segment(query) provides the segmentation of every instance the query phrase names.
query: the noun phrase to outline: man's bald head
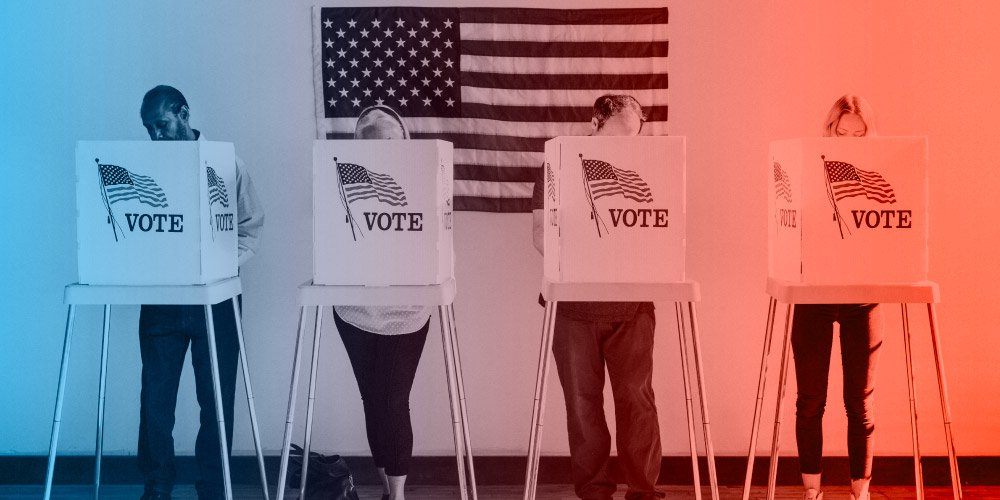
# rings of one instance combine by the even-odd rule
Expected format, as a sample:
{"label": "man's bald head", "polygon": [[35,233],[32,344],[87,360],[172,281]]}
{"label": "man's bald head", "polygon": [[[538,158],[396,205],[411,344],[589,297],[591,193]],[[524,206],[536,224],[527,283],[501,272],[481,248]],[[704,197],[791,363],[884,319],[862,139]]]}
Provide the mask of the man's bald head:
{"label": "man's bald head", "polygon": [[195,135],[189,124],[189,109],[187,101],[181,92],[172,86],[160,85],[148,91],[143,98],[140,113],[143,124],[152,140],[195,140]]}

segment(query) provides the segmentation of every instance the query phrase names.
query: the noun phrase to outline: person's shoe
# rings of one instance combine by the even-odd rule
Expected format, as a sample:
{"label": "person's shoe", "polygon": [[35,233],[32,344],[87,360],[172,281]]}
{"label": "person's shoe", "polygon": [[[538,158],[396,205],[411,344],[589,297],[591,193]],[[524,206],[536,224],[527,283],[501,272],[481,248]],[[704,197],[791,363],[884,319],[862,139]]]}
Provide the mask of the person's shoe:
{"label": "person's shoe", "polygon": [[810,488],[804,492],[803,500],[823,500],[823,491]]}
{"label": "person's shoe", "polygon": [[390,494],[383,494],[381,498],[381,500],[390,500]]}
{"label": "person's shoe", "polygon": [[[862,500],[870,500],[871,498],[870,491],[867,491]],[[852,491],[850,494],[850,500],[858,500],[854,495]]]}
{"label": "person's shoe", "polygon": [[170,494],[166,494],[154,491],[148,490],[143,493],[139,500],[171,500]]}

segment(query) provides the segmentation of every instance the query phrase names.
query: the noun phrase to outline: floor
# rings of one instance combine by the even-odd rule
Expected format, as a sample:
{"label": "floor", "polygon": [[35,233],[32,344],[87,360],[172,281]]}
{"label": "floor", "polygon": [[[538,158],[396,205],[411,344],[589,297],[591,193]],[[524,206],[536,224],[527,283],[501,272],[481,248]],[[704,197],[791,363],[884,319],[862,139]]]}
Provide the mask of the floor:
{"label": "floor", "polygon": [[[457,488],[442,486],[415,486],[407,489],[407,498],[411,500],[450,499],[459,497]],[[906,486],[872,486],[872,500],[903,500],[916,498],[915,488]],[[513,500],[522,498],[522,486],[485,486],[477,488],[479,498],[493,500]],[[36,500],[42,497],[43,487],[33,486],[0,486],[0,500]],[[101,498],[107,500],[137,500],[142,492],[142,486],[122,485],[108,485],[101,488]],[[89,486],[58,486],[53,488],[52,499],[61,500],[81,500],[93,498],[93,488]],[[570,485],[541,485],[538,490],[537,500],[577,500]],[[963,488],[963,499],[968,500],[1000,500],[1000,486],[979,486]],[[662,486],[661,490],[667,493],[667,498],[681,500],[694,499],[694,491],[688,486]],[[241,485],[234,488],[235,499],[262,499],[259,488]],[[800,500],[802,492],[800,487],[779,487],[776,493],[777,500]],[[174,489],[173,500],[196,500],[197,496],[192,485],[181,485]],[[951,488],[926,488],[925,500],[944,500],[952,498]],[[850,490],[846,487],[829,487],[825,492],[825,500],[848,500]],[[721,500],[741,500],[743,487],[730,486],[721,488],[720,495]],[[358,488],[361,500],[379,499],[381,495],[380,487],[363,486]],[[749,498],[759,500],[765,497],[765,487],[754,487]],[[703,499],[712,499],[708,488],[703,489]],[[297,492],[289,489],[289,500],[297,499]],[[625,494],[622,490],[614,499],[623,499]]]}

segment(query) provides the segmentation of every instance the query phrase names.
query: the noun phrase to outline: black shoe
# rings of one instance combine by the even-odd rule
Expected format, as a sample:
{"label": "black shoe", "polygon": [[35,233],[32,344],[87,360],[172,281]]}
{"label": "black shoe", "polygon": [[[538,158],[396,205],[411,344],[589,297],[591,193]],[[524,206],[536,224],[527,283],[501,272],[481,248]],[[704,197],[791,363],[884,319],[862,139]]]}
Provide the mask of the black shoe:
{"label": "black shoe", "polygon": [[171,500],[171,495],[158,492],[150,490],[146,490],[140,498],[140,500]]}
{"label": "black shoe", "polygon": [[383,494],[381,498],[381,500],[390,500],[390,495],[388,494]]}

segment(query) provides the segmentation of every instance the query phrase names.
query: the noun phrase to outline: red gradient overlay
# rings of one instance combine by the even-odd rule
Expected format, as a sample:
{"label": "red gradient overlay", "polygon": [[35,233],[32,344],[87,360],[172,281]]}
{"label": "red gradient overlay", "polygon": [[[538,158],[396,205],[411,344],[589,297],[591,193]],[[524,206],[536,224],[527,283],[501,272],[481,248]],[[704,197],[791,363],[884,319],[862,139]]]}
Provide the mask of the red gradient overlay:
{"label": "red gradient overlay", "polygon": [[[1000,135],[997,52],[1000,6],[987,0],[946,3],[854,0],[821,5],[783,0],[762,4],[716,0],[697,2],[625,2],[614,6],[670,7],[670,134],[687,137],[687,278],[701,283],[702,299],[698,308],[716,454],[738,456],[746,454],[766,315],[766,186],[762,181],[770,140],[819,136],[827,109],[844,93],[864,95],[873,105],[880,135],[927,135],[930,153],[930,279],[941,284],[939,323],[959,455],[1000,456],[1000,355],[995,316],[1000,295],[1000,266],[994,264],[1000,226],[994,221],[1000,177],[994,144]],[[65,308],[59,301],[61,287],[76,280],[73,149],[76,140],[145,140],[138,112],[143,92],[162,82],[178,86],[191,102],[192,125],[215,138],[234,142],[258,186],[268,218],[259,255],[243,269],[245,332],[265,450],[273,453],[280,445],[296,324],[295,288],[311,277],[311,147],[315,127],[309,6],[304,0],[246,8],[229,3],[184,1],[167,5],[90,2],[86,5],[4,6],[0,30],[9,41],[0,50],[12,104],[0,126],[9,174],[0,185],[4,261],[9,262],[0,309],[4,334],[0,375],[15,382],[0,389],[0,428],[20,430],[0,435],[0,453],[38,455],[46,449],[58,371]],[[457,316],[473,440],[477,455],[525,455],[543,315],[537,303],[543,260],[533,248],[530,215],[461,212],[455,215]],[[328,329],[313,449],[352,455],[368,455],[358,394],[346,353]],[[105,450],[109,453],[134,454],[138,421],[138,308],[122,308],[112,327]],[[876,455],[909,455],[910,435],[900,315],[897,306],[886,308],[886,332],[876,385]],[[91,451],[100,329],[99,310],[79,311],[60,452],[85,454]],[[688,451],[673,305],[658,302],[653,374],[664,455],[684,456]],[[439,336],[431,335],[411,394],[415,455],[453,454]],[[924,454],[945,454],[928,329],[921,306],[910,309]],[[827,456],[846,455],[846,422],[840,402],[840,366],[833,362],[825,424]],[[550,386],[543,453],[568,455],[565,411],[558,383]],[[180,455],[192,453],[198,413],[190,373],[184,372],[175,437]],[[246,416],[237,411],[235,454],[250,453],[252,440]],[[549,2],[555,8],[608,8],[607,1]],[[793,425],[784,426],[782,454],[795,455]],[[498,1],[489,6],[529,6],[527,2]],[[609,426],[616,424],[608,404]]]}

